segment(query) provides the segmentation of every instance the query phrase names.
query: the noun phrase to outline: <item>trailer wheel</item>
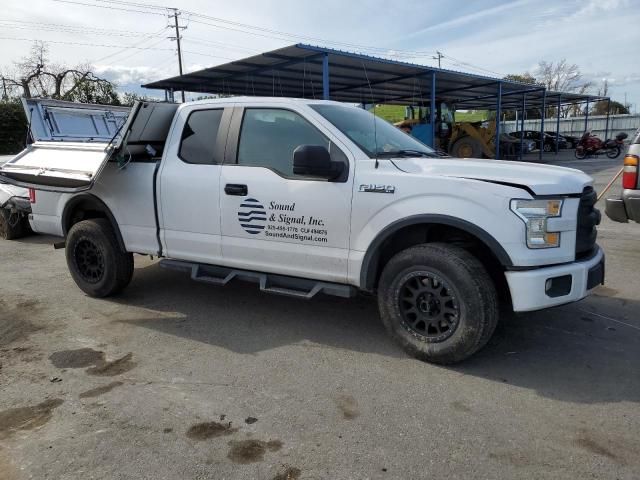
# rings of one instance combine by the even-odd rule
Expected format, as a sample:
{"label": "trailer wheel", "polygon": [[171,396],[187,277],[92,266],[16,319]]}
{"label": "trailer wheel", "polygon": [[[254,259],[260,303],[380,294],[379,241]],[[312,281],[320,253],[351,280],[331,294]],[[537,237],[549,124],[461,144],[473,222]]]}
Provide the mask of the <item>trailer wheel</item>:
{"label": "trailer wheel", "polygon": [[11,240],[20,238],[26,235],[29,231],[29,229],[25,228],[25,223],[26,219],[21,217],[19,213],[12,213],[8,208],[2,208],[0,211],[0,238],[7,240]]}
{"label": "trailer wheel", "polygon": [[440,364],[449,364],[464,360],[483,347],[492,335],[497,325],[499,310],[497,295],[491,278],[479,260],[462,248],[442,243],[433,243],[412,247],[397,254],[386,264],[380,279],[378,291],[378,301],[381,318],[387,330],[409,355],[424,361]]}
{"label": "trailer wheel", "polygon": [[479,141],[471,137],[467,136],[459,139],[454,143],[451,149],[451,155],[455,157],[462,158],[480,158],[482,155],[482,147]]}
{"label": "trailer wheel", "polygon": [[66,242],[66,257],[69,270],[77,286],[91,297],[104,297],[116,294],[128,285],[132,277],[134,267],[133,254],[120,250],[113,228],[107,219],[100,218],[80,221],[71,227]]}

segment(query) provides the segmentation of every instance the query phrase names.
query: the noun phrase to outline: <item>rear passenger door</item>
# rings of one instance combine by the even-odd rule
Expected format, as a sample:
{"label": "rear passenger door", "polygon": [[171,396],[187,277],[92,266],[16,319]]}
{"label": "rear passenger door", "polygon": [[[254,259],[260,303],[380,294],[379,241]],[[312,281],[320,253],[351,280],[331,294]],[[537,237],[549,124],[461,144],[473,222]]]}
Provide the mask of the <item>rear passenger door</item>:
{"label": "rear passenger door", "polygon": [[[328,131],[308,120],[304,108],[288,104],[281,107],[250,105],[235,108],[220,183],[222,218],[222,243],[224,264],[234,267],[339,282],[346,281],[350,226],[353,173],[353,159],[351,153]],[[293,173],[293,152],[299,145],[323,145],[329,149],[332,160],[345,163],[344,176],[334,181],[299,176]]]}
{"label": "rear passenger door", "polygon": [[201,105],[184,108],[179,112],[171,134],[172,141],[164,158],[157,183],[160,202],[159,212],[163,245],[167,256],[180,259],[206,263],[219,263],[221,258],[220,206],[219,199],[219,181],[229,122],[232,112],[232,105],[212,104],[205,107]]}

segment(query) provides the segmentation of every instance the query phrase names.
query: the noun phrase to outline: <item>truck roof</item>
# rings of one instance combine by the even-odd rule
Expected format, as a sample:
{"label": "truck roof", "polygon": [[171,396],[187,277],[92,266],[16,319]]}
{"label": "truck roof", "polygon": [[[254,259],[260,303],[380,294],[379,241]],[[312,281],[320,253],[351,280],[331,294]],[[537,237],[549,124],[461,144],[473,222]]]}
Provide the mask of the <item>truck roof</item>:
{"label": "truck roof", "polygon": [[230,97],[210,99],[206,99],[188,102],[181,105],[207,105],[234,102],[235,103],[248,103],[291,104],[333,104],[341,106],[350,106],[350,104],[346,104],[342,102],[328,100],[281,97],[263,97],[241,96],[236,96],[234,97]]}

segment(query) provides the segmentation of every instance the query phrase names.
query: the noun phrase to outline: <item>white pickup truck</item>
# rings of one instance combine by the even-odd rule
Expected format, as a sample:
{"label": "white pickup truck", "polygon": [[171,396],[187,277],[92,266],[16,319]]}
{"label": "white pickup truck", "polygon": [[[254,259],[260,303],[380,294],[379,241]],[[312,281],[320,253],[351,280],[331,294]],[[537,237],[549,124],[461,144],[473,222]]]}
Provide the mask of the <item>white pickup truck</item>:
{"label": "white pickup truck", "polygon": [[600,219],[591,178],[577,170],[524,163],[444,157],[367,111],[337,102],[255,97],[208,100],[183,104],[137,103],[113,141],[36,142],[0,169],[0,174],[7,182],[38,189],[31,216],[41,231],[65,237],[67,265],[77,285],[90,296],[103,297],[122,291],[133,277],[133,253],[163,257],[160,265],[189,272],[193,279],[220,285],[236,279],[256,281],[262,291],[308,298],[320,292],[349,297],[361,291],[377,294],[380,314],[389,333],[414,357],[437,363],[453,363],[467,358],[486,344],[497,325],[501,300],[516,312],[542,309],[582,299],[604,279],[604,254],[596,243],[596,226]]}

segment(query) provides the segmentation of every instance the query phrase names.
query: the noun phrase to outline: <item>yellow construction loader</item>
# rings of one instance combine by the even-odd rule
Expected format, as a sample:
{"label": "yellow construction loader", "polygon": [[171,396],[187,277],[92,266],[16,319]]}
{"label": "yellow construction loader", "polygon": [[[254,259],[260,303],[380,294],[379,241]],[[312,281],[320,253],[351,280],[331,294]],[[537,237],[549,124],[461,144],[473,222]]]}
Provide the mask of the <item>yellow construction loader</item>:
{"label": "yellow construction loader", "polygon": [[[496,129],[494,120],[483,122],[455,122],[455,111],[449,108],[443,101],[437,105],[436,120],[436,136],[435,143],[436,147],[456,157],[487,158],[495,158],[495,137]],[[412,107],[406,107],[405,120],[393,124],[406,131],[425,144],[432,144],[431,139],[432,133],[428,108]]]}

